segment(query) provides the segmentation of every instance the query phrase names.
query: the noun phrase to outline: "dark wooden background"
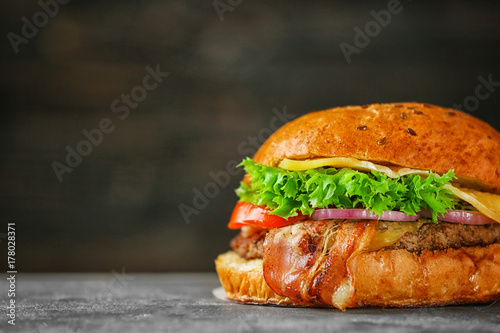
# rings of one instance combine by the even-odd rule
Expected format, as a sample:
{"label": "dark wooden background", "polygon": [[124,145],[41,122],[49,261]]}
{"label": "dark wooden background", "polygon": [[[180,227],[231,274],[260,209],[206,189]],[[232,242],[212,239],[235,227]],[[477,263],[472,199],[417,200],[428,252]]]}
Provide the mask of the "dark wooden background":
{"label": "dark wooden background", "polygon": [[[224,13],[222,22],[211,1],[73,1],[61,6],[33,38],[19,45],[17,54],[8,37],[11,32],[21,36],[25,16],[30,22],[41,8],[36,1],[1,1],[1,54],[0,191],[2,228],[0,236],[5,236],[8,222],[16,221],[16,258],[18,271],[210,271],[217,254],[228,249],[228,241],[236,233],[225,228],[236,198],[233,191],[242,173],[228,177],[229,183],[213,188],[213,198],[198,204],[198,214],[190,215],[189,224],[179,211],[179,205],[193,206],[196,190],[202,191],[214,181],[209,174],[223,174],[227,164],[243,159],[250,136],[263,137],[274,116],[273,109],[297,116],[312,111],[341,105],[379,102],[418,101],[450,107],[475,94],[479,76],[500,82],[500,3],[496,1],[401,1],[402,11],[391,16],[391,20],[348,64],[339,46],[342,41],[354,45],[355,27],[361,28],[374,19],[370,12],[387,9],[388,2],[283,1],[279,2],[243,1]],[[95,129],[103,118],[110,118],[115,127],[71,173],[65,173],[60,183],[51,166],[54,161],[64,163],[67,146],[75,148],[84,137],[81,131]],[[157,67],[170,74],[121,120],[111,107],[113,101],[142,83],[148,66]],[[500,89],[498,85],[471,113],[500,129]],[[2,254],[7,242],[1,237]]]}

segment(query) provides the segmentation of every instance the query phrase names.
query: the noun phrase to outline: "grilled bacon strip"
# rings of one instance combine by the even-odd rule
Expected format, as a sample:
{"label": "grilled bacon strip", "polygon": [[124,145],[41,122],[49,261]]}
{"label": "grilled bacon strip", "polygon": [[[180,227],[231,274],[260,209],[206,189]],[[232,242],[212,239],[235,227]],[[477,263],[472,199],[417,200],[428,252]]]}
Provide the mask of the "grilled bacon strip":
{"label": "grilled bacon strip", "polygon": [[355,261],[358,254],[370,245],[372,239],[375,232],[375,228],[378,221],[369,220],[361,222],[344,221],[340,226],[335,242],[334,246],[330,249],[330,253],[326,261],[325,268],[317,278],[320,291],[319,293],[324,303],[331,305],[342,310],[355,305],[354,298],[355,294],[353,277]]}
{"label": "grilled bacon strip", "polygon": [[270,229],[267,234],[263,245],[264,254],[263,271],[266,282],[275,293],[281,296],[287,297],[299,303],[311,303],[319,305],[334,306],[340,309],[344,309],[352,303],[354,292],[351,272],[354,264],[356,255],[369,245],[375,231],[376,221],[342,221],[326,220],[324,221],[308,221],[279,228]]}

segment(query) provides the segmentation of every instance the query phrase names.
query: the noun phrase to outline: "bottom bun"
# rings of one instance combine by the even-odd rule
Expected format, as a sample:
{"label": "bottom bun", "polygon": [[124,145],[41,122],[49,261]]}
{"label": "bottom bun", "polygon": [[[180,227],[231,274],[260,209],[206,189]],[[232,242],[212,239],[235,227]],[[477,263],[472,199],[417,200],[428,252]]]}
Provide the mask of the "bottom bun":
{"label": "bottom bun", "polygon": [[[384,250],[362,253],[357,256],[352,277],[354,292],[354,307],[403,307],[438,306],[454,304],[485,303],[500,297],[500,243],[482,247],[472,247],[434,251],[423,251],[419,254],[401,250]],[[319,306],[311,303],[297,303],[289,298],[278,295],[267,285],[263,273],[263,259],[246,260],[231,251],[220,255],[215,262],[220,281],[228,299],[246,303],[268,304],[294,306]]]}
{"label": "bottom bun", "polygon": [[241,258],[234,250],[229,252],[219,255],[215,262],[217,271],[221,284],[225,291],[228,299],[246,303],[270,304],[281,305],[308,306],[308,304],[301,304],[294,302],[289,298],[278,295],[269,287],[264,279],[263,270],[263,259],[254,259],[248,260]]}

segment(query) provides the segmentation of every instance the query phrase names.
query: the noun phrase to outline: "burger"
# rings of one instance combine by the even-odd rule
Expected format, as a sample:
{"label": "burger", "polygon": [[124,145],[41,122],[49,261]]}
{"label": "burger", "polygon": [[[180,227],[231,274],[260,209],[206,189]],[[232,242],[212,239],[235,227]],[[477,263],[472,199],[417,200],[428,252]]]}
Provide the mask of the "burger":
{"label": "burger", "polygon": [[240,199],[235,206],[228,227],[240,231],[230,244],[233,250],[218,256],[215,262],[218,275],[227,298],[238,302],[292,306],[332,307],[342,309],[359,307],[412,307],[491,302],[500,297],[500,133],[483,121],[459,111],[422,103],[398,103],[340,107],[307,114],[286,124],[269,137],[252,158],[245,158],[240,165],[247,171],[236,193]]}

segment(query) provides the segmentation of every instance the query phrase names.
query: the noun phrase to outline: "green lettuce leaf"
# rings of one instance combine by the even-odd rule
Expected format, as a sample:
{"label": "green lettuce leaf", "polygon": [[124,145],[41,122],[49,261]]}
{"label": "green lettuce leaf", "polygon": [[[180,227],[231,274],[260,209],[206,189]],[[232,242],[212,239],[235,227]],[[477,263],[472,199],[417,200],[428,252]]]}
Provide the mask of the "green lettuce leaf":
{"label": "green lettuce leaf", "polygon": [[303,171],[291,171],[276,167],[269,167],[255,162],[249,158],[245,158],[240,164],[250,176],[251,181],[249,185],[242,182],[236,192],[241,201],[248,202],[258,205],[263,205],[272,210],[270,213],[285,218],[295,216],[300,212],[305,215],[310,215],[317,208],[364,208],[380,215],[383,211],[398,210],[410,215],[414,215],[421,210],[427,209],[431,212],[433,221],[437,221],[437,216],[455,207],[457,200],[451,191],[441,188],[456,178],[452,170],[441,176],[437,176],[432,173],[424,178],[416,174],[395,178],[391,178],[377,171],[366,172],[345,168],[339,169],[322,167]]}

